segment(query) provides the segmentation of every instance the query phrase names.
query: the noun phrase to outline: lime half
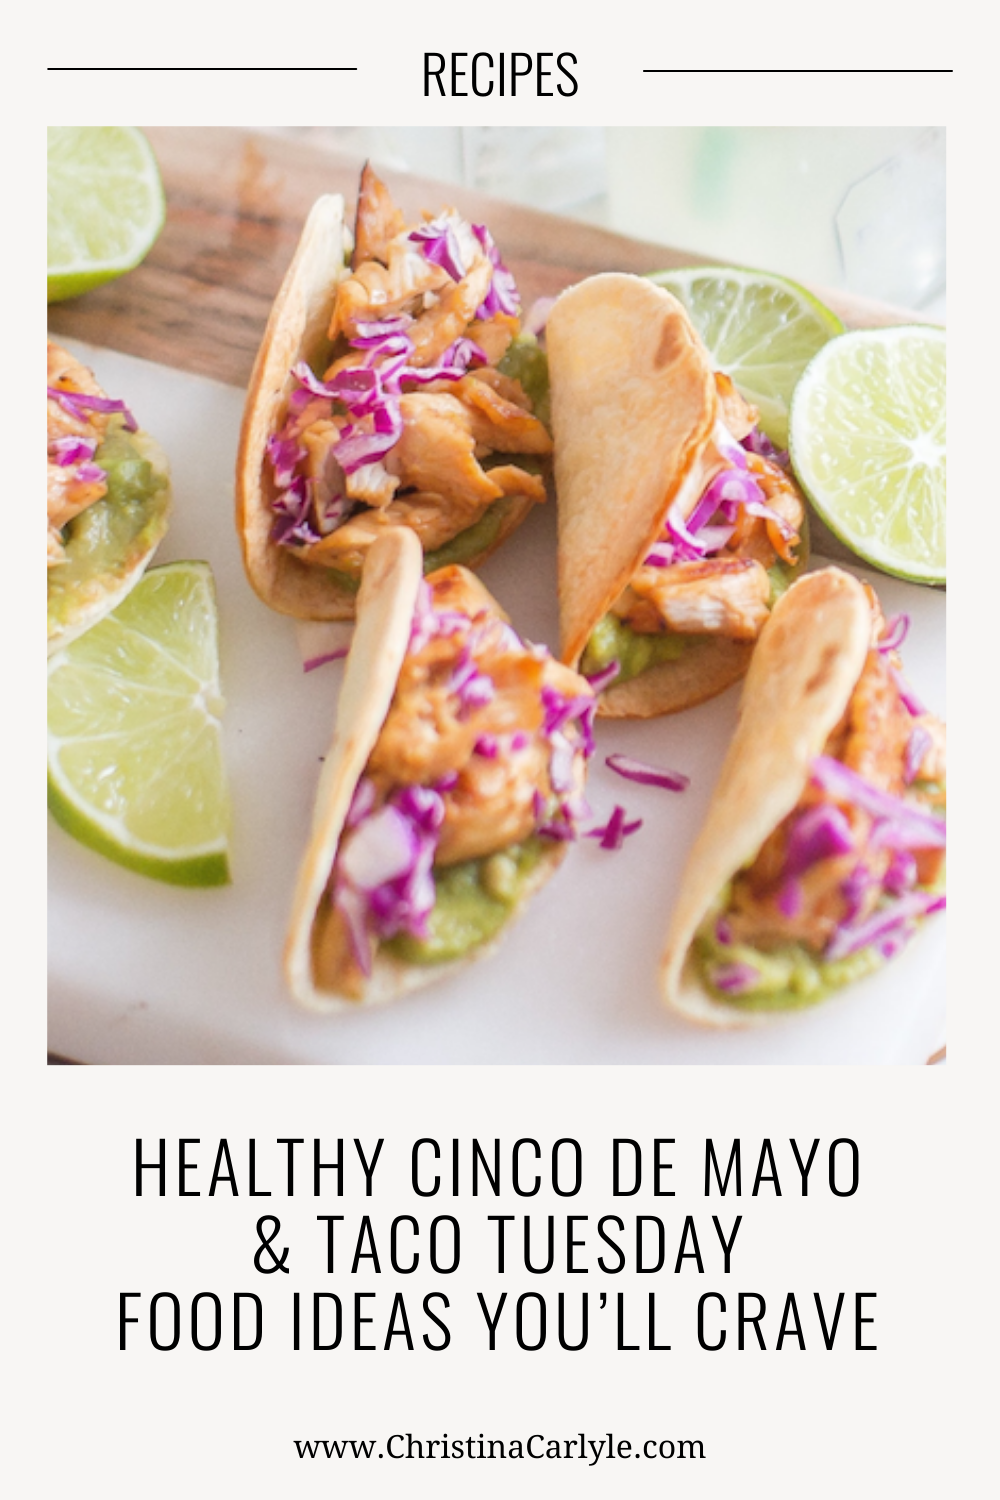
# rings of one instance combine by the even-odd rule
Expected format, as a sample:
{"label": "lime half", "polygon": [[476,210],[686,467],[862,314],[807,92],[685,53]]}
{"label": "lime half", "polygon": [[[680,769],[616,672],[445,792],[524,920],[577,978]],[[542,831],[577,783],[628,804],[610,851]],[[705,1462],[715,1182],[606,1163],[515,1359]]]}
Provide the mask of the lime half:
{"label": "lime half", "polygon": [[718,369],[729,375],[743,396],[759,409],[761,427],[779,448],[787,447],[789,410],[793,390],[804,368],[829,339],[843,332],[843,325],[836,315],[798,284],[773,274],[728,267],[692,267],[654,273],[648,278],[672,292],[684,305]]}
{"label": "lime half", "polygon": [[155,158],[146,137],[135,127],[48,127],[48,303],[75,297],[134,268],[147,254],[162,229],[165,216],[165,198]]}
{"label": "lime half", "polygon": [[221,742],[217,614],[212,575],[206,562],[178,562],[151,569],[114,612],[48,660],[48,800],[53,817],[78,841],[135,871],[176,884],[191,886],[219,885],[228,881],[229,798]]}
{"label": "lime half", "polygon": [[932,326],[908,325],[848,332],[825,346],[806,370],[796,390],[791,413],[791,458],[798,479],[827,526],[858,556],[883,571],[920,583],[944,584],[946,576],[946,338],[944,330]]}

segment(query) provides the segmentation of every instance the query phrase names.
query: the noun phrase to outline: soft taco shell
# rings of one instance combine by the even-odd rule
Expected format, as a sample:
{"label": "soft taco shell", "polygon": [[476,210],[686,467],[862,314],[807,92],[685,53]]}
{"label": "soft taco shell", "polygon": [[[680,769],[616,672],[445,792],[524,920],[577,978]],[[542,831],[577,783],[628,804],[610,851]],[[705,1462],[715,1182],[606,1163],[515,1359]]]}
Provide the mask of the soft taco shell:
{"label": "soft taco shell", "polygon": [[711,995],[702,983],[690,951],[697,929],[728,881],[755,857],[767,837],[796,806],[806,787],[811,766],[844,713],[862,671],[871,640],[871,607],[861,582],[840,569],[828,568],[800,577],[777,603],[756,645],[743,688],[736,730],[723,765],[708,814],[686,865],[661,964],[661,984],[665,1004],[691,1020],[714,1027],[755,1026],[773,1021],[779,1013],[751,1012]]}
{"label": "soft taco shell", "polygon": [[[562,659],[575,667],[595,626],[627,584],[662,531],[667,509],[701,482],[698,462],[712,434],[718,406],[713,369],[680,301],[642,277],[604,272],[567,289],[556,301],[546,325],[553,422],[559,541],[558,576]],[[660,712],[670,696],[687,703],[692,684],[673,694],[668,685],[683,663],[667,663],[647,676],[602,694],[601,713],[615,713],[615,697],[630,687],[628,713]]]}
{"label": "soft taco shell", "polygon": [[141,579],[167,529],[172,500],[168,462],[162,447],[147,433],[141,430],[129,434],[130,442],[150,465],[156,478],[160,498],[155,516],[144,527],[141,539],[132,549],[127,558],[115,557],[104,569],[79,580],[63,600],[59,622],[49,624],[47,650],[49,657],[84,633],[116,608]]}
{"label": "soft taco shell", "polygon": [[[714,372],[707,353],[680,301],[645,278],[606,272],[571,287],[557,299],[546,325],[553,419],[559,534],[558,577],[562,658],[576,667],[594,628],[615,602],[663,531],[667,511],[677,501],[688,514],[717,465],[707,452],[719,409]],[[597,712],[603,717],[646,718],[687,708],[715,696],[745,675],[753,644],[713,637],[692,644],[677,660],[659,664],[631,680],[603,691]]]}
{"label": "soft taco shell", "polygon": [[[340,696],[334,739],[321,773],[310,842],[299,874],[285,951],[285,975],[294,998],[309,1009],[328,1012],[388,1001],[428,984],[493,951],[502,940],[504,928],[493,941],[477,947],[463,958],[437,966],[408,964],[377,954],[361,1000],[339,991],[336,976],[316,972],[313,932],[354,793],[377,741],[390,706],[407,648],[424,557],[415,532],[398,526],[377,539],[367,553],[357,604],[357,620]],[[559,842],[545,852],[523,890],[520,906],[547,880],[566,853],[567,844]]]}
{"label": "soft taco shell", "polygon": [[276,492],[266,455],[267,440],[281,425],[294,384],[290,371],[301,360],[323,366],[330,347],[327,336],[338,283],[346,273],[350,241],[344,218],[344,199],[339,195],[324,195],[312,207],[292,261],[274,303],[252,373],[243,418],[236,470],[236,521],[248,578],[257,595],[274,610],[300,618],[347,620],[355,613],[355,597],[324,570],[304,563],[287,548],[272,544],[273,504]]}

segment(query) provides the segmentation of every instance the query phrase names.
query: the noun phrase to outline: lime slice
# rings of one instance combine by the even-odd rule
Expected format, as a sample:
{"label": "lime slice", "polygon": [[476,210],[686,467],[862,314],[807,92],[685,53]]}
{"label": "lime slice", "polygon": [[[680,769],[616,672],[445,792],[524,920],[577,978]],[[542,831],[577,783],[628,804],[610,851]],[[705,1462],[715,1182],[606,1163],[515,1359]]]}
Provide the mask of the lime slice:
{"label": "lime slice", "polygon": [[759,409],[761,428],[778,448],[786,448],[788,439],[788,415],[793,390],[804,368],[829,339],[844,331],[840,319],[805,289],[793,282],[773,274],[728,267],[692,267],[653,273],[649,278],[667,289],[683,303],[718,369],[729,375],[744,397]]}
{"label": "lime slice", "polygon": [[908,325],[848,332],[825,346],[806,370],[797,387],[791,413],[791,458],[799,481],[828,527],[858,556],[883,571],[919,583],[944,584],[946,575],[946,354],[944,330],[932,326]]}
{"label": "lime slice", "polygon": [[194,886],[220,885],[228,881],[229,796],[222,753],[216,603],[211,571],[204,562],[177,562],[151,569],[115,611],[48,660],[48,801],[54,819],[83,844],[132,869],[175,884]]}
{"label": "lime slice", "polygon": [[48,303],[77,296],[136,267],[147,254],[162,229],[165,216],[165,200],[157,164],[146,137],[135,127],[48,127]]}

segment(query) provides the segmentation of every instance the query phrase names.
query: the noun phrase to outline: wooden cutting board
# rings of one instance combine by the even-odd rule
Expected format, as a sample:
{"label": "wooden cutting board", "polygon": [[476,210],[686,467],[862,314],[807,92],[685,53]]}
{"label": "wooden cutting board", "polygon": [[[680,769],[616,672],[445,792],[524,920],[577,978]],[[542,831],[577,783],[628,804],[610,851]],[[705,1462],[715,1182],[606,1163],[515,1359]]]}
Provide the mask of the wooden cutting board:
{"label": "wooden cutting board", "polygon": [[[289,262],[311,203],[323,192],[342,192],[352,212],[362,162],[308,142],[264,135],[247,129],[199,128],[148,128],[162,174],[168,203],[166,226],[148,258],[137,270],[76,300],[49,309],[50,331],[240,386],[247,382],[272,301]],[[594,271],[619,270],[638,273],[705,260],[689,252],[632,239],[580,222],[550,215],[407,174],[386,173],[396,202],[413,218],[453,202],[470,220],[486,222],[518,282],[525,307]],[[911,320],[911,314],[823,288],[813,289],[853,327]]]}

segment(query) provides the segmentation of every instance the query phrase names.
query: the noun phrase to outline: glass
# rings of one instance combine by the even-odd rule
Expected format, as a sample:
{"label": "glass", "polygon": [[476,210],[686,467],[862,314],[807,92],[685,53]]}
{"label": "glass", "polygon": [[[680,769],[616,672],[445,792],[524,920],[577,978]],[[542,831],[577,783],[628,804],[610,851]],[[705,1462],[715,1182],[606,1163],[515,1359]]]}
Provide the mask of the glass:
{"label": "glass", "polygon": [[945,195],[945,129],[932,127],[828,128],[687,127],[683,128],[611,128],[606,131],[611,228],[676,247],[919,309],[944,296],[946,270]]}

